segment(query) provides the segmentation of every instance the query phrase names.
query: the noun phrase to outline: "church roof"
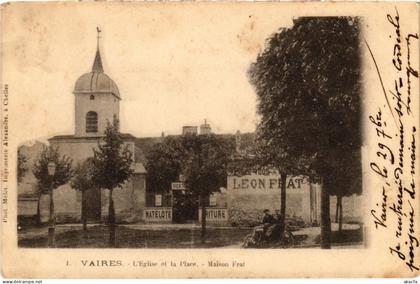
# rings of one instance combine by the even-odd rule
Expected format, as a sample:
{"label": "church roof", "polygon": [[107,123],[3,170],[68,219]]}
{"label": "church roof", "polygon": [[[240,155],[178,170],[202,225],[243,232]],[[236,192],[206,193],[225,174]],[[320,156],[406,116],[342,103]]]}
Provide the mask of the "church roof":
{"label": "church roof", "polygon": [[118,88],[116,84],[108,75],[104,73],[101,57],[99,49],[98,49],[95,56],[94,62],[92,67],[92,71],[81,76],[77,79],[73,93],[76,94],[82,94],[105,93],[110,93],[119,99],[121,99]]}
{"label": "church roof", "polygon": [[133,164],[132,169],[133,169],[135,174],[146,174],[147,172],[143,164],[144,163],[138,162],[137,162]]}
{"label": "church roof", "polygon": [[102,62],[100,54],[99,49],[98,49],[95,56],[94,62],[92,68],[92,72],[104,72],[102,64]]}
{"label": "church roof", "polygon": [[[86,136],[66,135],[57,135],[48,139],[49,142],[54,141],[52,142],[61,141],[59,140],[66,142],[72,141],[75,142],[86,140],[99,140],[103,138],[105,136]],[[133,141],[137,138],[131,134],[125,133],[121,133],[122,139],[125,140],[133,140]]]}

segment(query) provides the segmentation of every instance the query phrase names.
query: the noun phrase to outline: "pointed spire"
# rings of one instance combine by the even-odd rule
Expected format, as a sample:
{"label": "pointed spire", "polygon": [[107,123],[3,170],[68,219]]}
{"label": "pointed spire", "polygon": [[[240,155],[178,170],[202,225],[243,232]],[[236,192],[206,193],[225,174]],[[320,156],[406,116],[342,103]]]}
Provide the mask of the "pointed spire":
{"label": "pointed spire", "polygon": [[102,64],[101,56],[99,50],[99,48],[96,53],[96,54],[93,65],[92,70],[92,72],[104,72]]}
{"label": "pointed spire", "polygon": [[99,48],[99,41],[100,35],[99,35],[101,31],[98,26],[97,29],[97,49],[94,61],[92,68],[92,72],[104,72],[102,62],[100,53]]}

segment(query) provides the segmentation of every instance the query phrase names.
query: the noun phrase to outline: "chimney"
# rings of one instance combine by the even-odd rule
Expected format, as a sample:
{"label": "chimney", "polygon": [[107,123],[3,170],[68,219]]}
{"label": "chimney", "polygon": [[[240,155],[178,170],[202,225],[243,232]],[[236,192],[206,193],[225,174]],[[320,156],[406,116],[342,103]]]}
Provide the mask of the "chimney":
{"label": "chimney", "polygon": [[235,135],[235,141],[236,149],[236,153],[239,153],[240,152],[241,142],[241,135],[239,130],[238,129]]}
{"label": "chimney", "polygon": [[208,125],[205,118],[203,125],[202,123],[200,126],[200,135],[206,135],[211,134],[211,128],[209,124]]}

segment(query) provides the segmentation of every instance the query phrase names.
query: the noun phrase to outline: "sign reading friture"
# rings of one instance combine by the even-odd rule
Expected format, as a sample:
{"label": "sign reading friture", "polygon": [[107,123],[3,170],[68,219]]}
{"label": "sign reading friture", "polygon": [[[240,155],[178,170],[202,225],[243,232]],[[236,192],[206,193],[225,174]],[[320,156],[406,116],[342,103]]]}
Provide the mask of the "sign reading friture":
{"label": "sign reading friture", "polygon": [[[228,220],[228,212],[226,208],[206,208],[206,222],[227,222]],[[201,223],[201,207],[199,210],[199,220]]]}
{"label": "sign reading friture", "polygon": [[149,207],[144,210],[144,220],[147,222],[171,222],[172,220],[172,208],[168,207]]}

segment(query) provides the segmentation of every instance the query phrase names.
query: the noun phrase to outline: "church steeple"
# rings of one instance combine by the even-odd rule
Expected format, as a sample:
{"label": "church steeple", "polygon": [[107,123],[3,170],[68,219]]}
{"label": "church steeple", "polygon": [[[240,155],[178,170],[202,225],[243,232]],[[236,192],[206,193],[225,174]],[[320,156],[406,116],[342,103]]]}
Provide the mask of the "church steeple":
{"label": "church steeple", "polygon": [[100,53],[99,48],[99,41],[100,35],[99,35],[101,31],[98,26],[97,29],[97,49],[94,61],[92,68],[92,72],[97,72],[102,73],[104,72],[102,62]]}
{"label": "church steeple", "polygon": [[97,49],[94,61],[92,68],[92,72],[98,72],[102,73],[104,72],[102,62],[100,53],[99,49]]}
{"label": "church steeple", "polygon": [[75,135],[81,137],[91,137],[103,135],[107,125],[107,121],[111,122],[115,119],[119,120],[119,102],[121,99],[118,88],[115,82],[104,72],[99,47],[100,31],[97,27],[97,49],[91,72],[84,74],[77,79],[73,92],[75,96]]}

